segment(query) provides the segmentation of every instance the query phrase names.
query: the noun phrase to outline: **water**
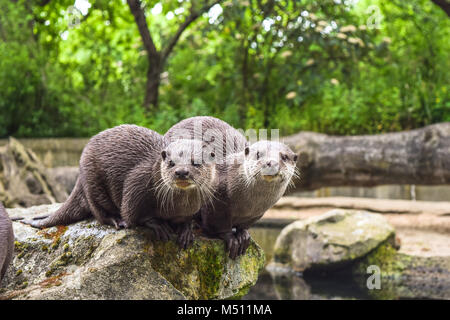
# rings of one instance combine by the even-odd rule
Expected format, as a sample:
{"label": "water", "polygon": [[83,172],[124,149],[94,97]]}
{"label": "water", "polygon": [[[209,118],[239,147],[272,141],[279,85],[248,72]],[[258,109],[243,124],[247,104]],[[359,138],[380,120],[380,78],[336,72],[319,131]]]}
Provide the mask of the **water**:
{"label": "water", "polygon": [[[358,283],[348,277],[340,276],[335,276],[331,278],[311,278],[305,279],[301,275],[296,273],[276,272],[264,269],[261,273],[256,284],[243,299],[248,300],[263,299],[276,300],[280,299],[285,300],[334,299],[370,299],[370,295],[360,288],[362,283]],[[266,227],[255,227],[250,230],[253,239],[259,244],[266,254],[266,265],[272,260],[274,244],[282,228]]]}
{"label": "water", "polygon": [[[450,294],[448,290],[448,284],[450,280],[450,274],[441,278],[436,278],[436,274],[427,274],[411,281],[411,279],[382,279],[381,289],[367,289],[367,277],[355,277],[343,274],[334,274],[326,277],[316,276],[304,276],[298,273],[275,270],[265,268],[261,273],[256,284],[243,299],[248,300],[266,299],[271,300],[338,300],[399,299],[450,299]],[[266,253],[266,264],[272,261],[274,244],[283,227],[254,227],[250,231],[253,238]]]}
{"label": "water", "polygon": [[277,300],[335,300],[376,299],[376,297],[370,295],[371,291],[364,289],[365,282],[363,278],[359,283],[353,279],[343,276],[341,277],[337,276],[329,278],[312,278],[304,279],[301,275],[293,273],[274,273],[264,270],[260,275],[256,284],[242,300],[256,300],[260,299]]}

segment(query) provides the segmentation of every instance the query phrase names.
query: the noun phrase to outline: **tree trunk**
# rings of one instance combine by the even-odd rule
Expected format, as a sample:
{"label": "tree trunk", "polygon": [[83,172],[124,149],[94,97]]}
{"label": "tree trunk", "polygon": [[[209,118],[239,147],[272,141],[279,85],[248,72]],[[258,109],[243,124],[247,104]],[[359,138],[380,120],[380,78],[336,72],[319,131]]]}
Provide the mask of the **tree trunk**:
{"label": "tree trunk", "polygon": [[448,0],[432,0],[432,2],[438,6],[450,17],[450,1]]}
{"label": "tree trunk", "polygon": [[160,75],[162,68],[160,62],[150,62],[147,73],[147,79],[145,97],[144,102],[144,106],[147,110],[156,109],[158,104],[159,91],[160,79]]}
{"label": "tree trunk", "polygon": [[410,184],[429,185],[450,184],[450,122],[432,125],[416,130],[368,136],[331,136],[309,132],[303,132],[282,139],[299,155],[298,166],[301,178],[296,182],[296,190],[309,190],[331,186],[372,186],[384,184]]}

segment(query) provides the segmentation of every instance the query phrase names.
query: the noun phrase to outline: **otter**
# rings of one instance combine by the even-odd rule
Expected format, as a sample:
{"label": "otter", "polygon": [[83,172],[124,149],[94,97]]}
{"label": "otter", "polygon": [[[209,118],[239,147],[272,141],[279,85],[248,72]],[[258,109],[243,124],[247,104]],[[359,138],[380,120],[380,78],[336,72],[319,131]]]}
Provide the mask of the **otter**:
{"label": "otter", "polygon": [[101,223],[115,226],[117,228],[129,228],[140,225],[151,228],[154,232],[157,240],[167,241],[174,230],[177,235],[177,242],[184,249],[194,241],[191,226],[193,215],[200,210],[201,205],[209,201],[215,178],[215,168],[212,162],[202,163],[203,146],[200,141],[190,140],[177,140],[170,144],[159,134],[149,129],[133,125],[121,125],[102,132],[91,138],[82,153],[80,161],[80,173],[74,189],[62,207],[49,217],[23,221],[33,227],[42,228],[73,223],[93,216]]}
{"label": "otter", "polygon": [[250,238],[248,228],[261,218],[264,213],[278,201],[292,181],[292,177],[299,174],[296,170],[297,155],[288,147],[282,143],[266,141],[261,141],[249,146],[244,136],[237,130],[222,120],[212,117],[193,117],[184,120],[173,126],[164,136],[168,139],[175,139],[179,137],[195,139],[201,139],[216,150],[223,150],[224,162],[216,161],[216,168],[219,182],[214,192],[214,202],[203,205],[196,217],[197,221],[206,235],[223,239],[230,257],[234,259],[245,252],[249,244]]}
{"label": "otter", "polygon": [[169,129],[164,136],[165,139],[169,141],[174,141],[178,139],[188,139],[201,140],[208,148],[204,150],[216,153],[215,163],[223,163],[227,155],[242,151],[248,144],[246,139],[242,133],[224,121],[214,117],[208,116],[197,116],[185,119],[176,124]]}
{"label": "otter", "polygon": [[289,147],[282,143],[271,141],[259,141],[247,147],[241,152],[227,156],[226,164],[220,165],[217,169],[220,175],[226,177],[215,195],[216,201],[212,204],[203,205],[200,212],[202,229],[205,234],[223,239],[230,256],[233,260],[240,255],[244,254],[250,242],[250,236],[248,229],[269,209],[282,197],[288,186],[293,184],[292,178],[299,175],[296,168],[297,155]]}
{"label": "otter", "polygon": [[11,221],[6,211],[0,202],[0,283],[4,276],[12,258],[13,253],[14,249],[14,235]]}

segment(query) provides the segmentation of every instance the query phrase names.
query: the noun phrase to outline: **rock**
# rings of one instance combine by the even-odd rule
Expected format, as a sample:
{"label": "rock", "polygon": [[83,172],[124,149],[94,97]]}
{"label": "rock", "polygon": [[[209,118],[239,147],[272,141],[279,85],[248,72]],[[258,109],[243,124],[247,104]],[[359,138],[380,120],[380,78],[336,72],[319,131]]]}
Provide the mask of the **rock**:
{"label": "rock", "polygon": [[13,138],[9,138],[8,143],[4,146],[0,146],[0,201],[4,203],[5,207],[28,207],[40,204],[48,204],[65,201],[68,196],[63,187],[48,175],[45,168],[42,163],[38,158],[31,150],[26,148]]}
{"label": "rock", "polygon": [[71,193],[75,185],[79,172],[79,167],[74,167],[66,166],[64,167],[48,168],[47,171],[48,175],[55,181],[64,187],[65,191],[69,194]]}
{"label": "rock", "polygon": [[[274,280],[276,291],[282,298],[297,299],[325,298],[390,299],[416,298],[439,299],[450,299],[450,256],[432,257],[423,257],[404,254],[397,251],[394,230],[381,215],[360,211],[336,209],[322,215],[294,222],[283,229],[276,241],[273,262],[267,268]],[[311,295],[309,285],[317,292],[323,291],[318,296]],[[295,271],[302,272],[304,277],[300,281]],[[324,281],[327,285],[324,290],[319,287]],[[379,287],[375,286],[378,280]]]}
{"label": "rock", "polygon": [[274,252],[274,263],[300,272],[309,271],[327,271],[339,269],[366,255],[381,244],[387,242],[395,243],[395,231],[381,215],[366,212],[336,209],[319,216],[293,222],[282,230],[276,241]]}
{"label": "rock", "polygon": [[[166,243],[151,241],[151,231],[143,228],[116,230],[92,220],[88,220],[67,226],[61,226],[40,230],[32,228],[19,222],[14,222],[14,229],[16,240],[15,256],[4,280],[0,299],[215,299],[238,298],[245,294],[251,286],[255,284],[259,273],[264,265],[264,253],[253,240],[245,255],[235,261],[231,260],[224,251],[223,241],[198,237],[188,250],[180,250],[172,240]],[[61,204],[37,206],[29,209],[9,209],[10,216],[25,216],[30,217],[54,212]]]}
{"label": "rock", "polygon": [[[450,256],[425,257],[409,255],[400,253],[389,243],[384,243],[363,258],[355,262],[350,271],[354,280],[361,288],[365,288],[370,297],[378,299],[450,299]],[[368,282],[375,284],[373,277],[376,273],[379,277],[379,288],[374,288],[367,290],[368,286]]]}

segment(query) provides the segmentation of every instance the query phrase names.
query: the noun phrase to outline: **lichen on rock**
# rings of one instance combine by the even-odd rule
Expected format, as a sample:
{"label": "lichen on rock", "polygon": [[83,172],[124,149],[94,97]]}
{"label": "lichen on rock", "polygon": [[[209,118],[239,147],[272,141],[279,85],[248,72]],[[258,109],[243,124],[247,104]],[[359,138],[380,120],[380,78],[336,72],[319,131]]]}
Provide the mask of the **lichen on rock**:
{"label": "lichen on rock", "polygon": [[395,231],[381,215],[360,211],[336,209],[319,216],[303,220],[296,221],[284,228],[277,239],[274,251],[274,262],[278,264],[300,272],[317,270],[324,271],[336,269],[347,265],[364,256],[383,242],[395,242]]}
{"label": "lichen on rock", "polygon": [[[226,299],[240,297],[256,282],[258,275],[264,264],[264,253],[253,240],[245,255],[235,260],[229,259],[224,249],[223,241],[198,237],[188,250],[180,250],[173,240],[165,243],[152,241],[152,233],[148,229],[142,228],[118,230],[108,226],[104,226],[93,220],[89,220],[66,226],[62,226],[39,230],[17,222],[13,223],[16,239],[15,256],[4,280],[0,299]],[[55,204],[23,209],[9,209],[10,216],[25,216],[30,217],[54,212],[61,205]]]}

